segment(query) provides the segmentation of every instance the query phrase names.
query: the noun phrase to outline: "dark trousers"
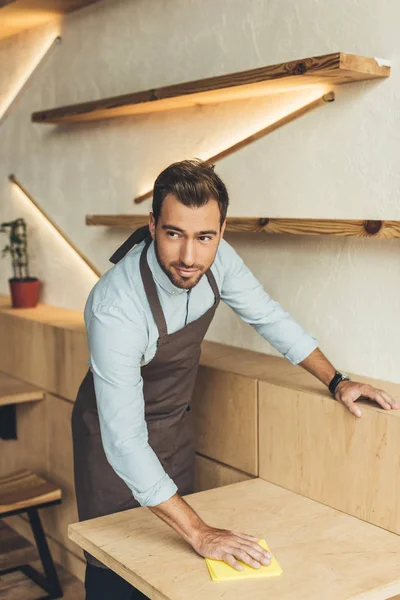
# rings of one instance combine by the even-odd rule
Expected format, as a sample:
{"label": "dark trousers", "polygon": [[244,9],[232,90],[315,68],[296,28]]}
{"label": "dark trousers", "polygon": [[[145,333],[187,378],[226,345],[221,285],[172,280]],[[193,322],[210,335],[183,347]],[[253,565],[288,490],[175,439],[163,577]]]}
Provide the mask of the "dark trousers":
{"label": "dark trousers", "polygon": [[85,575],[85,582],[86,600],[142,600],[149,598],[110,569],[102,568],[87,563]]}

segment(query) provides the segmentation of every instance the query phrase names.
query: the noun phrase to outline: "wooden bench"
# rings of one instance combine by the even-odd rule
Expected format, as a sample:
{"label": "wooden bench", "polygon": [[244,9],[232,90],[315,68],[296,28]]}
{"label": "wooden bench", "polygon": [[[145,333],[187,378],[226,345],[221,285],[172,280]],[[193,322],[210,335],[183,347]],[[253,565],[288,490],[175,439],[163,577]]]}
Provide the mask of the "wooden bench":
{"label": "wooden bench", "polygon": [[49,594],[39,600],[62,598],[62,592],[52,557],[48,546],[39,515],[38,509],[61,503],[61,490],[51,483],[36,474],[26,470],[0,478],[0,519],[14,515],[26,513],[28,517],[44,572],[44,576],[28,564],[3,568],[0,572],[0,576],[20,570]]}

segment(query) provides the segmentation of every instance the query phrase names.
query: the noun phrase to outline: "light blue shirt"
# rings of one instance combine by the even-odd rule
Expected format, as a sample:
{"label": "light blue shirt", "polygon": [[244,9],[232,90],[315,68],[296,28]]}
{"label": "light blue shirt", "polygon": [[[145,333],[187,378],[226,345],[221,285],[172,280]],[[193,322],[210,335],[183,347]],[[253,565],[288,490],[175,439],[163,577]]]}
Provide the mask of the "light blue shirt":
{"label": "light blue shirt", "polygon": [[[136,500],[142,505],[153,506],[165,501],[175,494],[178,488],[165,471],[148,441],[148,433],[144,413],[143,381],[141,375],[141,367],[151,361],[156,351],[158,331],[147,300],[140,273],[139,258],[144,246],[142,242],[129,251],[123,259],[103,275],[91,290],[84,311],[90,357],[88,364],[93,373],[102,440],[107,459],[115,471],[127,484]],[[318,347],[316,339],[304,331],[280,305],[270,297],[230,244],[222,238],[211,268],[223,301],[231,307],[243,320],[251,325],[289,361],[295,366]],[[148,248],[147,260],[154,279],[170,335],[204,314],[214,304],[214,295],[207,278],[204,274],[190,293],[174,285],[158,264],[153,241]]]}

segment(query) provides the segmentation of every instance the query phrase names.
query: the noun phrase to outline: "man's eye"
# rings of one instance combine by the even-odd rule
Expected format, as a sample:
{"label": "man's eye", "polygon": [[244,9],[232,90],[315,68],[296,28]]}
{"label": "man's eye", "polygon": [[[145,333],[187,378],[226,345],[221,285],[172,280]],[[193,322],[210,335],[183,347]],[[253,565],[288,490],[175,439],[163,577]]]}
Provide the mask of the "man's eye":
{"label": "man's eye", "polygon": [[209,241],[213,239],[209,236],[201,236],[199,239],[202,241]]}
{"label": "man's eye", "polygon": [[167,232],[167,235],[172,237],[173,236],[178,236],[178,233],[176,232]]}

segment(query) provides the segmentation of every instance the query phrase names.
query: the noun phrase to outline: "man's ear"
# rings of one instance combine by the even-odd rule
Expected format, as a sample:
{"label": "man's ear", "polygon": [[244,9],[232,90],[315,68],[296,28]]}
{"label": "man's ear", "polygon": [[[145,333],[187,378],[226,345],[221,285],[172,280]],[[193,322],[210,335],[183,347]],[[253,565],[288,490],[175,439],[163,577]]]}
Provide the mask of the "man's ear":
{"label": "man's ear", "polygon": [[225,219],[221,227],[221,238],[223,237],[227,221],[226,219]]}
{"label": "man's ear", "polygon": [[155,231],[156,227],[155,220],[154,216],[152,212],[150,212],[149,217],[149,227],[151,235],[153,240],[155,239]]}

